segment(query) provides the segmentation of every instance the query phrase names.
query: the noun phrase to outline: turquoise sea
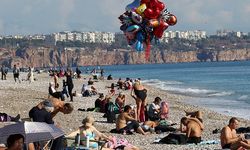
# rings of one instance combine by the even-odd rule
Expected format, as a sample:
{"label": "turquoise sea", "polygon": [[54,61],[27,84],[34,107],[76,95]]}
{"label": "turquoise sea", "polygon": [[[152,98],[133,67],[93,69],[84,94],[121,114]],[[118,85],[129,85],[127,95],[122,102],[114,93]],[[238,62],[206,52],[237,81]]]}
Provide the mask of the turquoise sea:
{"label": "turquoise sea", "polygon": [[185,102],[206,107],[221,113],[245,118],[250,120],[250,79],[249,81],[250,73],[250,61],[241,61],[239,62],[213,62],[191,63],[165,64],[158,64],[136,65],[124,65],[102,66],[105,71],[105,76],[111,74],[115,78],[121,78],[125,79],[126,77],[135,78],[140,77],[145,84],[151,85],[164,90],[174,93],[185,95],[192,97],[185,101]]}

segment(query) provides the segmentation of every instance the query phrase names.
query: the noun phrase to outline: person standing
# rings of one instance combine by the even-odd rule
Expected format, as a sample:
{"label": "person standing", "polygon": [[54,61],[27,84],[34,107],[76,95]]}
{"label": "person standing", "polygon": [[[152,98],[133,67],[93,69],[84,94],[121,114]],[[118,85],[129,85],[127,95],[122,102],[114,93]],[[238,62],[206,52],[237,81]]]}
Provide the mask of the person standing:
{"label": "person standing", "polygon": [[34,72],[33,74],[34,68],[33,67],[29,67],[29,71],[28,75],[29,73],[28,77],[30,78],[28,78],[30,83],[34,81]]}
{"label": "person standing", "polygon": [[135,82],[131,91],[131,96],[135,99],[137,107],[137,118],[138,116],[137,120],[141,122],[144,122],[146,118],[145,117],[145,111],[144,113],[146,104],[147,91],[144,87],[140,82],[138,79],[136,80],[135,81]]}
{"label": "person standing", "polygon": [[4,65],[3,67],[2,65],[1,70],[1,78],[2,80],[6,80],[6,76],[8,71],[7,70]]}
{"label": "person standing", "polygon": [[73,95],[72,91],[74,87],[73,81],[72,78],[72,71],[68,69],[67,73],[66,74],[66,82],[68,87],[68,91],[70,96],[70,101],[74,102],[73,101]]}
{"label": "person standing", "polygon": [[20,71],[19,67],[15,66],[17,65],[15,63],[13,70],[13,74],[15,82],[16,82],[18,78],[19,83],[21,83],[21,80],[19,79]]}

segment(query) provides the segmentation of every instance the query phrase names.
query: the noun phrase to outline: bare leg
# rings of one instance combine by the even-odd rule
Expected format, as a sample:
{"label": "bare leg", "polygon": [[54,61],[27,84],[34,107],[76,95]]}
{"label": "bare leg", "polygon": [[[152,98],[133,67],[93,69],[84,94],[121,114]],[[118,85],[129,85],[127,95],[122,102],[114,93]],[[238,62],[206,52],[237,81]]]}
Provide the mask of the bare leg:
{"label": "bare leg", "polygon": [[140,127],[138,127],[137,130],[137,132],[143,135],[146,135],[147,133],[143,131],[144,130]]}
{"label": "bare leg", "polygon": [[202,119],[202,115],[201,111],[199,111],[189,112],[185,111],[187,117],[188,116],[190,115],[191,117],[198,118]]}
{"label": "bare leg", "polygon": [[136,99],[137,111],[136,116],[136,120],[139,120],[141,108],[142,103],[140,99]]}

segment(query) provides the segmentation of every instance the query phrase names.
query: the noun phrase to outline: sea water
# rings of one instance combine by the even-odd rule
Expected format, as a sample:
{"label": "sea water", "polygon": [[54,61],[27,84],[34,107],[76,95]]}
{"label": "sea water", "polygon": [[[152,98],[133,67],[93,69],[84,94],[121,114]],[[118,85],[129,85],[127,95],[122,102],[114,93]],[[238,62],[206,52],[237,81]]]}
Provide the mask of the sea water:
{"label": "sea water", "polygon": [[190,97],[185,102],[196,105],[202,106],[224,114],[250,119],[250,79],[249,81],[250,73],[250,61],[240,61],[236,62],[206,62],[188,63],[166,64],[158,64],[136,65],[124,65],[102,66],[105,71],[105,76],[108,76],[110,73],[115,79],[122,78],[123,80],[127,77],[135,79],[136,78],[141,78],[144,83],[176,94],[186,95]]}

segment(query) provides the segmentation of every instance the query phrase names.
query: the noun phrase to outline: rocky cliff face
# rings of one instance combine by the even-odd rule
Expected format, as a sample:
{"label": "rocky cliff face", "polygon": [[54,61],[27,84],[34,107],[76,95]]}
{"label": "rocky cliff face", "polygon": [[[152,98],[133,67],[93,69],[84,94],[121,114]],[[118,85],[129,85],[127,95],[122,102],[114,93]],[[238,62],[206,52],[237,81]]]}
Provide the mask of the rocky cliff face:
{"label": "rocky cliff face", "polygon": [[[10,67],[15,64],[19,63],[20,67],[26,67],[30,66],[39,67],[65,66],[76,66],[99,65],[106,65],[129,64],[134,64],[157,63],[166,63],[189,62],[196,62],[200,60],[197,57],[197,51],[180,52],[158,51],[151,51],[150,59],[146,61],[144,52],[138,52],[134,51],[122,50],[109,51],[97,49],[95,50],[81,49],[59,50],[55,48],[41,47],[36,48],[18,49],[12,49],[0,48],[0,64]],[[250,60],[250,50],[246,49],[239,49],[237,50],[230,50],[220,51],[214,52],[214,61],[227,61]]]}

